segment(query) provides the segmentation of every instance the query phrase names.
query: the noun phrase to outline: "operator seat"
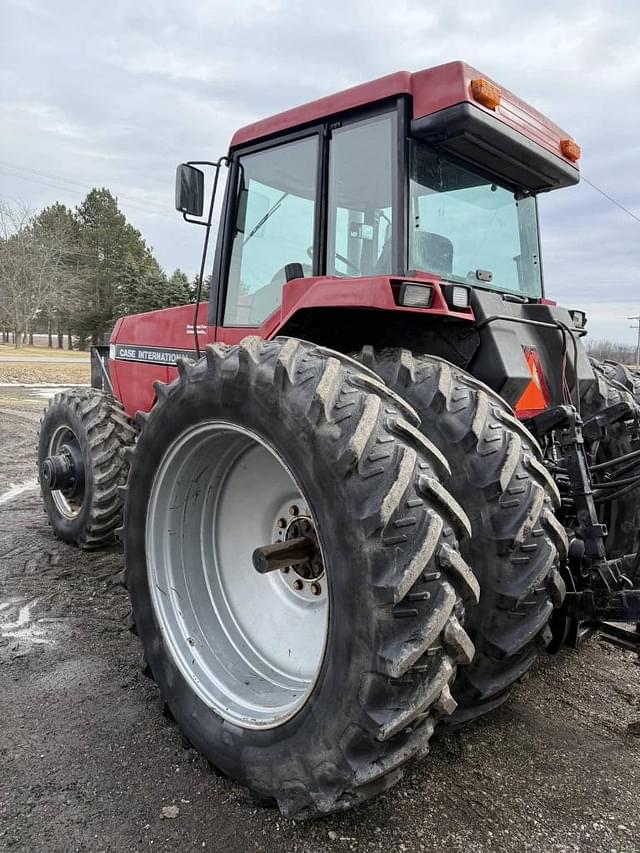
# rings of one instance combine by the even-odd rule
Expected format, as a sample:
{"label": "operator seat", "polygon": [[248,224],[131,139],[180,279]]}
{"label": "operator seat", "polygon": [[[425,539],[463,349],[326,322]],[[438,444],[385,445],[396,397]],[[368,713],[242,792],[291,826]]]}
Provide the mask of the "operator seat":
{"label": "operator seat", "polygon": [[[453,243],[447,238],[436,233],[416,230],[413,235],[413,248],[409,266],[413,268],[442,275],[452,274],[453,268]],[[392,270],[391,261],[391,236],[385,242],[381,253],[375,266],[374,275],[388,275]]]}
{"label": "operator seat", "polygon": [[411,264],[418,269],[443,275],[453,274],[453,242],[447,238],[434,232],[416,231],[413,236],[413,246]]}
{"label": "operator seat", "polygon": [[[259,289],[253,294],[251,306],[249,312],[249,323],[252,325],[260,325],[280,306],[282,299],[282,289],[286,281],[286,268],[282,267],[276,271],[270,282]],[[308,277],[312,275],[312,269],[310,264],[301,264],[304,277]]]}

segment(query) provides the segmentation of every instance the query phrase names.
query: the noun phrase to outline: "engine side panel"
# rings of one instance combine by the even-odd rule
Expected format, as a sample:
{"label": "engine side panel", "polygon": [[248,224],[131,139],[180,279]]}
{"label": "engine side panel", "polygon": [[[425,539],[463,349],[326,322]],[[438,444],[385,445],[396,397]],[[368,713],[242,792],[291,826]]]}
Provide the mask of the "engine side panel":
{"label": "engine side panel", "polygon": [[[131,417],[139,410],[149,411],[155,402],[156,397],[153,385],[154,381],[169,382],[177,377],[176,360],[181,357],[196,358],[193,330],[194,305],[186,305],[122,318],[114,328],[110,343],[109,371],[112,381],[114,393]],[[198,321],[199,343],[201,350],[214,339],[213,330],[207,326],[207,303],[202,303],[199,308]]]}

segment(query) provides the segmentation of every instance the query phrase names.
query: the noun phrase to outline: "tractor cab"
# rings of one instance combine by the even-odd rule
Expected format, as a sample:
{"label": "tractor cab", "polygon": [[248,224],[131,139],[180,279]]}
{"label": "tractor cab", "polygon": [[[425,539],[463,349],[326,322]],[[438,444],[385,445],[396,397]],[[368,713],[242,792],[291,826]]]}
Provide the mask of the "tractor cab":
{"label": "tractor cab", "polygon": [[[239,129],[231,141],[223,226],[219,232],[209,317],[221,340],[230,340],[228,329],[260,328],[282,307],[285,282],[300,278],[369,279],[380,277],[429,277],[444,284],[452,309],[468,307],[470,286],[535,302],[543,297],[536,194],[578,182],[578,148],[565,133],[519,99],[463,63],[457,62],[413,74],[400,72]],[[187,164],[179,167],[177,206],[185,215],[201,211],[203,177],[188,179],[196,170]],[[434,304],[433,290],[415,287],[403,290],[405,307],[427,309]]]}

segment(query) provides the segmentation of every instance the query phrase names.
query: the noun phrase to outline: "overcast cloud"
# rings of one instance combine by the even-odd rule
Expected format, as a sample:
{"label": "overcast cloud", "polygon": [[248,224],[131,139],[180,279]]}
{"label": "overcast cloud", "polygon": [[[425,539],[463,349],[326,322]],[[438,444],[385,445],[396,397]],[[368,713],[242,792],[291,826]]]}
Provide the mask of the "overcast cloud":
{"label": "overcast cloud", "polygon": [[[53,2],[42,0],[0,0],[0,196],[23,200],[38,208],[58,200],[74,207],[91,186],[108,186],[118,197],[129,220],[139,228],[168,272],[178,266],[191,273],[198,267],[202,230],[185,224],[173,210],[173,176],[176,163],[186,159],[215,159],[225,152],[232,132],[239,126],[322,95],[400,69],[416,70],[456,59],[466,60],[540,109],[577,139],[583,148],[582,173],[640,216],[640,3],[597,0],[525,3],[490,0],[473,3],[354,0],[326,0],[322,4],[243,0],[187,4],[178,0]],[[542,197],[543,254],[547,294],[571,307],[587,308],[592,336],[634,341],[626,316],[640,313],[640,225],[584,184]]]}

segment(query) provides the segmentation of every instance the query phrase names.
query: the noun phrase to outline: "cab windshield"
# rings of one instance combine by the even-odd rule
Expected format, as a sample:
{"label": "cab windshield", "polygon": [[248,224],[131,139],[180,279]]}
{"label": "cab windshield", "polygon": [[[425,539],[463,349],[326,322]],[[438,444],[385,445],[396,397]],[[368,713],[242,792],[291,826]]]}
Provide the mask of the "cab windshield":
{"label": "cab windshield", "polygon": [[542,295],[536,204],[534,197],[522,197],[461,165],[426,144],[414,141],[411,145],[409,236],[409,269],[435,273],[448,280],[534,298]]}

